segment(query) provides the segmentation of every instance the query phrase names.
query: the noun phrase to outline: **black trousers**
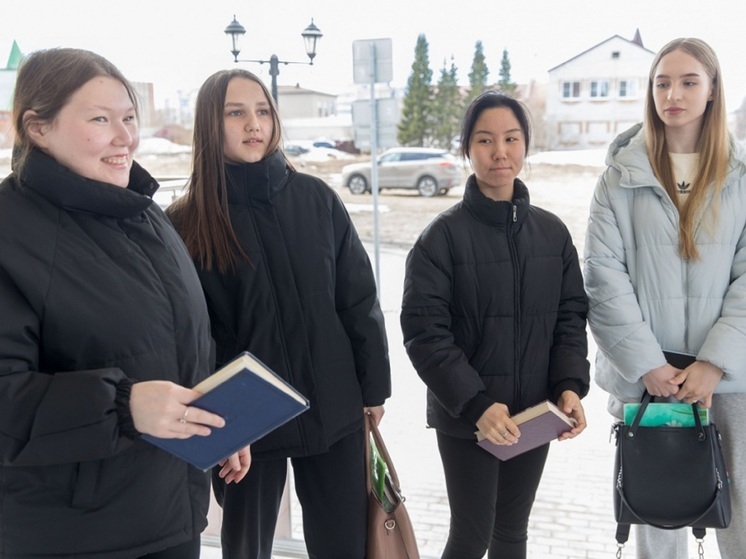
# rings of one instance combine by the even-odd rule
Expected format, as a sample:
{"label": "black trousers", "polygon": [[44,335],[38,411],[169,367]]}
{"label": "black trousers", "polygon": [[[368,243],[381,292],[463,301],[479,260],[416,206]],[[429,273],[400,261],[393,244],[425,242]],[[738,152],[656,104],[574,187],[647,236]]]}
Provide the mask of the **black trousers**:
{"label": "black trousers", "polygon": [[189,542],[184,543],[162,551],[149,554],[140,557],[139,559],[199,559],[201,551],[201,538],[197,536],[197,538]]}
{"label": "black trousers", "polygon": [[[364,430],[360,429],[337,442],[324,454],[291,459],[293,469],[296,493],[302,508],[304,538],[310,559],[364,559],[367,527],[367,501],[364,464]],[[270,559],[276,524],[287,473],[287,459],[269,460],[255,460],[247,475],[240,483],[227,485],[213,475],[216,499],[223,509],[221,537],[224,559]]]}
{"label": "black trousers", "polygon": [[548,444],[503,462],[476,445],[476,441],[451,437],[438,432],[437,440],[444,471],[451,516],[449,536],[441,559],[482,559],[487,549],[489,559],[525,559],[527,555],[528,522],[548,453]]}

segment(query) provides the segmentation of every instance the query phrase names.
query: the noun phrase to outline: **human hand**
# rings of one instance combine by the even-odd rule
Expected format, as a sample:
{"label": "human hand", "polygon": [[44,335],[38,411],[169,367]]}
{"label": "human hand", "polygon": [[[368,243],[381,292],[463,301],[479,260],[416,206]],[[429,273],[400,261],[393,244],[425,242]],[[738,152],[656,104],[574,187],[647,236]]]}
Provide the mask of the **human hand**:
{"label": "human hand", "polygon": [[195,435],[208,436],[211,432],[209,427],[223,427],[225,423],[224,419],[217,415],[188,405],[201,395],[197,392],[168,381],[145,381],[132,384],[129,404],[135,428],[140,432],[157,437],[185,439]]}
{"label": "human hand", "polygon": [[383,416],[385,412],[384,406],[376,406],[372,407],[364,407],[364,413],[372,416],[375,422],[375,426],[379,426]]}
{"label": "human hand", "polygon": [[664,397],[675,396],[679,389],[679,382],[677,382],[675,377],[680,370],[669,364],[666,364],[646,373],[642,378],[644,384],[648,392],[654,396]]}
{"label": "human hand", "polygon": [[228,484],[232,482],[237,483],[241,481],[249,471],[252,459],[250,444],[219,463],[222,467],[218,475]]}
{"label": "human hand", "polygon": [[677,374],[674,379],[681,386],[675,397],[683,402],[690,403],[699,402],[703,407],[708,408],[711,406],[713,393],[724,374],[720,368],[706,361],[696,361],[688,367]]}
{"label": "human hand", "polygon": [[490,441],[498,445],[510,445],[515,444],[520,436],[520,430],[510,418],[508,407],[504,404],[500,403],[494,403],[487,409],[479,419],[476,424],[480,432]]}
{"label": "human hand", "polygon": [[557,405],[561,410],[575,420],[575,426],[570,430],[560,435],[559,440],[564,440],[573,438],[580,434],[587,426],[584,410],[579,395],[570,390],[563,391],[558,400]]}

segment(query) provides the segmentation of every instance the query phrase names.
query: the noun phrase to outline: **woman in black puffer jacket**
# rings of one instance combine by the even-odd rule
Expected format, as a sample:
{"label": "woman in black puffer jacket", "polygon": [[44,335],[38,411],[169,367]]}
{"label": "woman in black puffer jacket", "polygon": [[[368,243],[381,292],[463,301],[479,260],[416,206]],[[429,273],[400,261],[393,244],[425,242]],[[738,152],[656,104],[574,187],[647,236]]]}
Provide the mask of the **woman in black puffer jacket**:
{"label": "woman in black puffer jacket", "polygon": [[489,547],[489,557],[525,559],[528,519],[548,451],[548,444],[503,462],[476,446],[476,430],[498,446],[516,443],[521,431],[509,417],[548,398],[577,420],[577,426],[560,438],[573,438],[586,427],[581,400],[589,386],[586,328],[587,304],[576,251],[565,225],[555,216],[530,204],[527,187],[517,178],[529,146],[528,114],[514,99],[489,91],[475,99],[465,115],[461,140],[463,154],[475,170],[467,182],[463,201],[437,217],[420,236],[407,259],[401,320],[406,348],[416,370],[427,386],[427,420],[436,429],[451,509],[451,528],[443,559],[479,559]]}
{"label": "woman in black puffer jacket", "polygon": [[188,405],[198,395],[189,388],[210,374],[209,319],[199,281],[188,253],[167,218],[151,198],[158,183],[131,159],[138,144],[135,93],[117,69],[97,54],[75,49],[54,49],[32,53],[20,66],[14,94],[16,137],[12,174],[0,184],[0,516],[0,558],[197,559],[209,501],[208,475],[139,438],[141,432],[168,439],[204,435],[225,422],[219,417]]}
{"label": "woman in black puffer jacket", "polygon": [[280,118],[265,86],[257,76],[241,69],[214,73],[200,88],[195,115],[194,166],[187,193],[167,210],[196,263],[207,299],[219,365],[248,349],[309,399],[310,409],[252,444],[252,470],[240,484],[227,484],[220,474],[214,476],[215,495],[223,508],[222,543],[224,556],[246,559],[269,559],[290,457],[297,494],[303,510],[304,536],[310,557],[358,559],[365,557],[367,505],[364,463],[364,413],[369,413],[379,422],[391,388],[385,327],[370,262],[349,216],[337,194],[320,179],[295,171],[282,154]]}

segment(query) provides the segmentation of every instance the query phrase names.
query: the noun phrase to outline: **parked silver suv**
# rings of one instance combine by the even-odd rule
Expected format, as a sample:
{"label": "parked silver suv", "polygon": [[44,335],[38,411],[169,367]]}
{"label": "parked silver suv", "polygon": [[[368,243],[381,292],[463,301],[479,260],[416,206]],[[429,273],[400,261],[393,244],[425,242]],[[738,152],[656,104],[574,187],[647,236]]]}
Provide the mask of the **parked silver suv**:
{"label": "parked silver suv", "polygon": [[[445,195],[451,187],[460,185],[464,182],[465,176],[462,164],[446,150],[429,148],[401,147],[388,149],[378,157],[378,168],[379,190],[390,188],[417,189],[422,196]],[[371,163],[349,164],[342,169],[343,184],[347,186],[353,194],[363,194],[371,191]]]}

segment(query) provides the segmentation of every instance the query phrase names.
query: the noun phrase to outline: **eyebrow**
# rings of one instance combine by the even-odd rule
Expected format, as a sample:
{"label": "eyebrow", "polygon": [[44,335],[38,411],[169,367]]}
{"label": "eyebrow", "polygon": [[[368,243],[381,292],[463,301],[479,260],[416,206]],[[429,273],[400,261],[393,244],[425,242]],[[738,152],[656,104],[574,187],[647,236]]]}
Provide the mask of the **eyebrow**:
{"label": "eyebrow", "polygon": [[92,105],[84,109],[87,113],[96,113],[94,114],[103,113],[111,114],[118,113],[125,113],[136,112],[135,106],[132,104],[126,107],[117,108],[104,105],[99,105],[95,104],[97,105]]}
{"label": "eyebrow", "polygon": [[[226,102],[224,106],[225,107],[243,107],[247,106],[247,104],[243,102]],[[257,106],[266,107],[264,106],[269,106],[269,103],[265,102],[266,101],[261,101],[256,104]]]}
{"label": "eyebrow", "polygon": [[[515,128],[504,131],[503,133],[506,134],[520,132],[518,133],[523,133],[523,130],[520,128]],[[476,130],[472,133],[474,134],[478,134],[480,133],[493,135],[493,132],[486,130]]]}
{"label": "eyebrow", "polygon": [[[684,74],[680,76],[680,78],[695,77],[701,77],[700,73],[692,72],[690,73]],[[660,74],[655,76],[655,79],[667,78],[670,79],[670,76],[667,74]]]}

